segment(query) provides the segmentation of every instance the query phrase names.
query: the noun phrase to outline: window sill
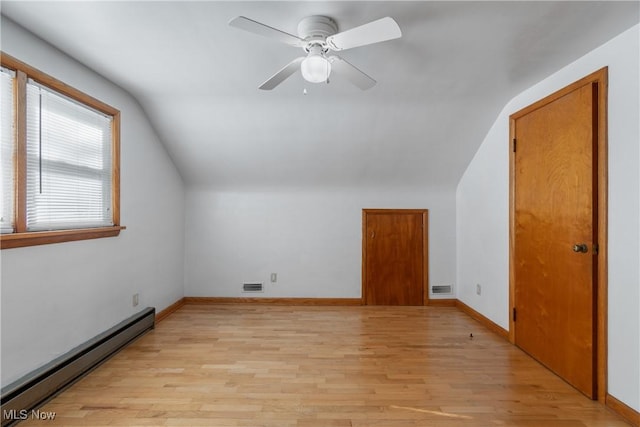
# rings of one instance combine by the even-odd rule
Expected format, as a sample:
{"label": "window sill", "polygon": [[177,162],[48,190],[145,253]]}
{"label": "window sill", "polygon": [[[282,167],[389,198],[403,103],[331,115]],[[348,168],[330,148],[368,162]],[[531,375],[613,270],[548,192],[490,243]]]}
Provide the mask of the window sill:
{"label": "window sill", "polygon": [[81,229],[34,232],[29,232],[6,234],[0,235],[0,249],[6,249],[31,246],[65,242],[118,236],[121,230],[127,229],[123,226],[108,227]]}

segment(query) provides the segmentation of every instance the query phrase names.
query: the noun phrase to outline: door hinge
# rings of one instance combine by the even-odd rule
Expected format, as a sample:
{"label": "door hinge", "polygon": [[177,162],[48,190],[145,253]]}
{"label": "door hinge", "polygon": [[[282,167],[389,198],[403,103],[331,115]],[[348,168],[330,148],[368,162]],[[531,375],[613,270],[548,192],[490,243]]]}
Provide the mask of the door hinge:
{"label": "door hinge", "polygon": [[515,322],[517,317],[516,313],[516,309],[515,306],[512,310],[512,315],[514,323]]}
{"label": "door hinge", "polygon": [[516,150],[516,138],[513,138],[513,151],[515,154]]}

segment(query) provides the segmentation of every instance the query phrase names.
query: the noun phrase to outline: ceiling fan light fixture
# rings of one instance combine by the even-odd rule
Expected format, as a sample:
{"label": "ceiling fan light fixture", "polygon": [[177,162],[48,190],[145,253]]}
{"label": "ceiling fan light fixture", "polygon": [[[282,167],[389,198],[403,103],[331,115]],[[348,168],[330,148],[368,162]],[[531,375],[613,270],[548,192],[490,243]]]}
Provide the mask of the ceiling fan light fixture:
{"label": "ceiling fan light fixture", "polygon": [[327,58],[323,54],[322,49],[311,49],[307,57],[301,62],[301,72],[304,79],[309,82],[314,83],[320,83],[328,80],[331,70],[331,64]]}
{"label": "ceiling fan light fixture", "polygon": [[260,90],[271,90],[300,70],[305,80],[312,83],[328,82],[332,70],[362,90],[367,90],[376,84],[375,80],[339,56],[332,54],[327,58],[328,51],[341,51],[400,38],[402,33],[396,21],[390,17],[386,17],[340,32],[337,23],[329,17],[320,15],[313,15],[303,18],[298,25],[298,36],[296,36],[243,16],[236,17],[229,21],[229,25],[240,29],[271,38],[292,46],[303,48],[307,54],[296,58],[283,67],[260,86]]}

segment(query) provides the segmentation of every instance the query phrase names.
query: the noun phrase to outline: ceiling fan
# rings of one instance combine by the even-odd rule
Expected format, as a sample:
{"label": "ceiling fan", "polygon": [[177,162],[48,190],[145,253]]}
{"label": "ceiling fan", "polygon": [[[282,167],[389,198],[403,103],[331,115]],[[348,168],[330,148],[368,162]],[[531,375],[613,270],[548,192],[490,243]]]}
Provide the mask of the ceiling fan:
{"label": "ceiling fan", "polygon": [[315,15],[302,19],[298,25],[298,36],[293,35],[245,17],[239,16],[230,20],[229,25],[250,32],[274,39],[289,45],[303,48],[307,55],[295,59],[286,65],[259,87],[263,90],[272,90],[299,69],[306,81],[314,83],[327,82],[332,72],[345,78],[353,84],[363,90],[369,89],[376,84],[375,80],[336,54],[328,55],[329,51],[340,51],[394,39],[401,37],[402,33],[396,21],[388,16],[339,33],[335,20],[325,16]]}

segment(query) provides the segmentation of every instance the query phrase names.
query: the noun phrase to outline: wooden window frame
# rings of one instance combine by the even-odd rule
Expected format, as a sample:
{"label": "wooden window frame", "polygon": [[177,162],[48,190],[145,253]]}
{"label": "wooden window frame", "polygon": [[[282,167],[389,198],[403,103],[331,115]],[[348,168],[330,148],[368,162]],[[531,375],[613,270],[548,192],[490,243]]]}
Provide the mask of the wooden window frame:
{"label": "wooden window frame", "polygon": [[[121,230],[127,228],[120,225],[120,111],[3,52],[0,52],[0,64],[4,67],[15,71],[14,97],[16,146],[14,159],[15,187],[14,210],[15,232],[0,235],[0,248],[5,249],[108,237],[118,236]],[[85,105],[112,117],[112,204],[113,226],[91,228],[69,229],[46,231],[26,231],[26,182],[27,178],[26,161],[26,86],[28,77],[35,81]]]}

